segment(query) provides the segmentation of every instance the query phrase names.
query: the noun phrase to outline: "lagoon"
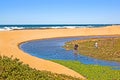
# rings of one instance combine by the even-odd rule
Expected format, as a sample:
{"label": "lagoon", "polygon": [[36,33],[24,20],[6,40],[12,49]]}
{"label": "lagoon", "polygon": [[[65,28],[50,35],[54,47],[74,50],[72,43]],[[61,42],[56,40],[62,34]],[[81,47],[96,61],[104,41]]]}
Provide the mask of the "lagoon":
{"label": "lagoon", "polygon": [[65,42],[71,41],[74,40],[82,40],[92,38],[103,38],[116,37],[114,36],[79,36],[81,37],[76,37],[60,38],[45,39],[43,40],[34,40],[22,43],[20,46],[20,49],[29,54],[33,56],[37,56],[36,57],[45,59],[50,60],[75,60],[79,61],[84,64],[102,65],[103,66],[114,66],[118,68],[118,69],[120,68],[120,64],[119,62],[109,61],[101,60],[86,56],[80,54],[76,56],[74,53],[74,51],[70,50],[69,51],[64,49],[62,46],[64,46]]}

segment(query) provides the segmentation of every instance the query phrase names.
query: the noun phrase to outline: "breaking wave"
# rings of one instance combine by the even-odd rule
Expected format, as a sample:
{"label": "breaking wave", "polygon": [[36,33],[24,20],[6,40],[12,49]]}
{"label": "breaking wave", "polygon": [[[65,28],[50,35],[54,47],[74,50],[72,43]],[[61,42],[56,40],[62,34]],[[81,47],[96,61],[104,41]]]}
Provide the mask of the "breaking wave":
{"label": "breaking wave", "polygon": [[95,28],[99,27],[102,27],[111,26],[114,24],[76,24],[70,25],[72,24],[68,25],[60,24],[62,25],[0,25],[0,31],[5,31],[16,30],[29,29],[52,29],[50,28],[54,29],[65,28],[90,28],[97,27]]}

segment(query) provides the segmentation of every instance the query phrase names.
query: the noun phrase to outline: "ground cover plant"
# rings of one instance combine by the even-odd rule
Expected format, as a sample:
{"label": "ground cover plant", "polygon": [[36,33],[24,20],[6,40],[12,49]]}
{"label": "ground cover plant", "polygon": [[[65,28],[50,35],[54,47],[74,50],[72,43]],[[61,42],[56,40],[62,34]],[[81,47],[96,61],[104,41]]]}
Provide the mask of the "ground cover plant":
{"label": "ground cover plant", "polygon": [[63,60],[51,60],[54,62],[58,63],[67,67],[79,73],[85,77],[89,80],[120,80],[120,70],[116,70],[112,69],[112,67],[105,66],[93,65],[87,65],[83,64],[78,61],[69,61],[65,60],[67,61]]}
{"label": "ground cover plant", "polygon": [[76,78],[69,76],[68,76],[61,74],[57,74],[46,71],[41,71],[34,69],[30,68],[27,64],[23,64],[23,63],[19,61],[20,60],[16,58],[14,59],[4,56],[2,56],[4,57],[0,56],[0,80],[82,80],[77,78]]}
{"label": "ground cover plant", "polygon": [[[101,38],[103,39],[95,39],[81,40],[76,40],[68,42],[67,41],[64,47],[66,50],[72,50],[74,49],[74,45],[77,44],[79,46],[78,49],[78,53],[88,56],[93,57],[98,59],[107,60],[120,62],[120,38],[103,38],[105,39]],[[97,42],[97,46],[99,47],[95,47],[95,43]]]}
{"label": "ground cover plant", "polygon": [[[62,46],[67,50],[74,50],[74,47],[76,43],[78,46],[78,50],[76,51],[80,54],[81,54],[95,58],[105,60],[115,61],[120,62],[120,38],[98,38],[100,39],[96,39],[80,40],[76,40],[68,42],[65,43],[65,46]],[[120,80],[120,70],[116,70],[111,67],[106,66],[92,65],[86,65],[81,63],[77,61],[66,61],[54,60],[54,62],[56,62],[65,66],[70,67],[68,68],[72,69],[81,74],[89,80]],[[96,45],[97,42],[97,47]]]}

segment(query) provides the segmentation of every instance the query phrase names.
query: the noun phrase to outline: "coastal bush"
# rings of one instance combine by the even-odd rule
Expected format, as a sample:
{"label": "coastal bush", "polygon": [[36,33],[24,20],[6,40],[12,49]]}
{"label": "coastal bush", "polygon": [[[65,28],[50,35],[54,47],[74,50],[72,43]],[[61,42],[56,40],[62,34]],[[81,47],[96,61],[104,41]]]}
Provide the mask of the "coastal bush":
{"label": "coastal bush", "polygon": [[[79,48],[78,46],[78,52],[81,54],[85,55],[99,59],[114,61],[116,61],[120,62],[120,38],[103,38],[105,39],[101,38],[103,39],[95,39],[81,40],[76,40],[68,42],[67,41],[64,47],[66,50],[72,50],[74,49],[74,45],[77,44],[78,44]],[[96,41],[98,43],[98,47],[96,49],[95,45]]]}
{"label": "coastal bush", "polygon": [[69,76],[61,74],[57,74],[46,71],[41,71],[34,69],[30,68],[29,65],[25,64],[22,63],[24,62],[20,62],[19,59],[16,58],[14,59],[4,56],[0,56],[0,80],[81,80],[78,78],[76,78]]}
{"label": "coastal bush", "polygon": [[95,65],[87,65],[83,64],[78,61],[69,61],[65,60],[67,61],[63,60],[51,60],[54,62],[58,63],[67,67],[79,73],[85,77],[89,80],[120,80],[120,70],[116,70],[112,69],[112,67],[105,66]]}

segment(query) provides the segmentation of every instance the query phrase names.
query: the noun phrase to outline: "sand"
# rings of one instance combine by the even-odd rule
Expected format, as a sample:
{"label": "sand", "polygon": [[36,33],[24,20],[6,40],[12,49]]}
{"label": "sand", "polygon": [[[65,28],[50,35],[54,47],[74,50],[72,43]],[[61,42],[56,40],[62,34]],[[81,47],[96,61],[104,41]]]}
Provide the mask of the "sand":
{"label": "sand", "polygon": [[93,28],[84,28],[68,29],[44,29],[28,30],[21,30],[5,31],[0,31],[0,55],[4,55],[9,57],[12,56],[17,58],[24,62],[25,64],[29,64],[30,67],[35,68],[39,70],[45,70],[50,71],[54,73],[70,75],[76,77],[80,77],[84,79],[84,77],[76,72],[61,65],[47,60],[42,59],[32,56],[27,53],[26,53],[19,49],[18,45],[23,42],[31,40],[40,39],[53,38],[60,37],[64,37],[81,36],[89,36],[93,35],[91,36],[98,35],[120,35],[120,26],[107,26],[109,27]]}

